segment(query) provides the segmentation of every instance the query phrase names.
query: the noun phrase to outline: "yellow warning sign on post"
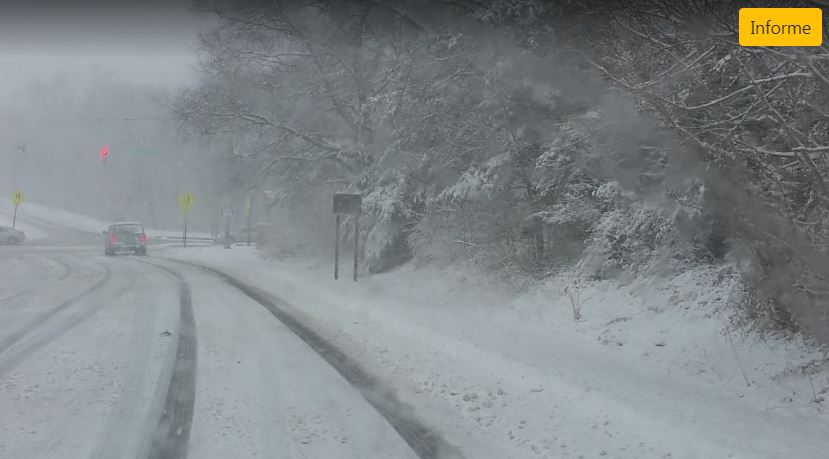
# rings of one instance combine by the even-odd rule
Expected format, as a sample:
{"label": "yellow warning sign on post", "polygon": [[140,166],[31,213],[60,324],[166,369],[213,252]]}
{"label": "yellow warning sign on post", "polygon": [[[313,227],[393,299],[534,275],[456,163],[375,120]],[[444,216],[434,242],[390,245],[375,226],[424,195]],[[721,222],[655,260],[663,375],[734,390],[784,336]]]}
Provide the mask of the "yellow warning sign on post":
{"label": "yellow warning sign on post", "polygon": [[24,196],[22,192],[18,190],[16,190],[11,196],[11,200],[15,208],[19,207],[22,203],[24,199]]}
{"label": "yellow warning sign on post", "polygon": [[180,194],[178,198],[178,203],[182,213],[186,215],[190,213],[194,205],[195,201],[193,194],[188,192]]}

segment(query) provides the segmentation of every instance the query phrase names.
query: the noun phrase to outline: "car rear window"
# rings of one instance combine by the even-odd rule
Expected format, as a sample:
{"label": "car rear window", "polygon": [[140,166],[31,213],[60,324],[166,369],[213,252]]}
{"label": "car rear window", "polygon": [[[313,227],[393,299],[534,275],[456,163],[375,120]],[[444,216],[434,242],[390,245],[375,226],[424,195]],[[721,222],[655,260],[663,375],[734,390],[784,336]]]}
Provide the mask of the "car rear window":
{"label": "car rear window", "polygon": [[137,224],[127,224],[123,225],[117,225],[116,228],[117,231],[130,232],[135,234],[139,234],[144,232],[143,227]]}

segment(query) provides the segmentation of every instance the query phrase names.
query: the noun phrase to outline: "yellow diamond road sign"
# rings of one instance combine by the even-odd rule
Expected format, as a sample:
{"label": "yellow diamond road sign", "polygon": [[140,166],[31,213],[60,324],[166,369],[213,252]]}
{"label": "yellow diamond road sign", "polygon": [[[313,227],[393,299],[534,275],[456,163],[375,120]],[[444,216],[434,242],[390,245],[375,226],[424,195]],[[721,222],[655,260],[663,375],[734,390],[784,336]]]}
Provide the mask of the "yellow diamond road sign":
{"label": "yellow diamond road sign", "polygon": [[24,199],[24,195],[21,191],[17,190],[11,196],[11,200],[14,206],[17,207],[22,203]]}
{"label": "yellow diamond road sign", "polygon": [[178,203],[182,213],[186,214],[190,213],[193,207],[195,202],[193,194],[188,192],[180,194],[178,198]]}

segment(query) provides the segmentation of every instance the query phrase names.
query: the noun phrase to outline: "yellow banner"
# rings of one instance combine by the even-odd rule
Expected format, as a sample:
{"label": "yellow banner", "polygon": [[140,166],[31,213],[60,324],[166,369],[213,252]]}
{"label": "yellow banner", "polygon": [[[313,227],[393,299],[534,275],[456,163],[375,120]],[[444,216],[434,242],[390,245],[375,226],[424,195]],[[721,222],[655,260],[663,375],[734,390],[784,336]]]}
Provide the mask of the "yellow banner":
{"label": "yellow banner", "polygon": [[820,46],[822,42],[822,10],[818,8],[740,8],[739,13],[739,41],[741,46]]}

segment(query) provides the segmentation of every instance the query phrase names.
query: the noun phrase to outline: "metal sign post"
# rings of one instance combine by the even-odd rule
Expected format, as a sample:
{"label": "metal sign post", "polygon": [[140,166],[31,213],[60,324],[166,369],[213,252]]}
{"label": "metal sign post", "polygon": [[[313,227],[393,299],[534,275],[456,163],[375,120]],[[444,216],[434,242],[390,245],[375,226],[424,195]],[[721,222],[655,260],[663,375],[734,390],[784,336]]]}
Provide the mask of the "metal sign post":
{"label": "metal sign post", "polygon": [[335,241],[334,264],[334,279],[337,280],[338,278],[339,253],[339,242],[340,214],[336,214],[335,219]]}
{"label": "metal sign post", "polygon": [[184,248],[187,248],[187,236],[188,216],[190,212],[191,212],[195,202],[193,194],[188,192],[184,192],[179,195],[178,199],[178,203],[184,218],[183,241]]}
{"label": "metal sign post", "polygon": [[233,213],[231,209],[227,208],[223,210],[223,214],[225,222],[224,249],[231,249],[231,242],[230,237],[231,239],[230,228],[230,221]]}
{"label": "metal sign post", "polygon": [[247,217],[246,226],[247,240],[246,245],[249,246],[251,245],[251,236],[252,214],[252,203],[253,197],[249,195],[246,202],[246,219]]}
{"label": "metal sign post", "polygon": [[359,219],[360,213],[354,215],[355,221],[354,244],[353,269],[353,281],[357,281],[358,256],[359,227]]}
{"label": "metal sign post", "polygon": [[16,226],[16,217],[18,208],[24,200],[24,196],[22,192],[17,190],[12,194],[11,198],[14,208],[12,227],[14,229]]}
{"label": "metal sign post", "polygon": [[353,270],[353,281],[357,280],[358,255],[359,239],[359,216],[362,212],[362,199],[360,194],[346,193],[335,193],[333,201],[333,210],[336,216],[335,223],[335,255],[334,278],[338,280],[339,248],[339,238],[340,216],[342,214],[353,215],[355,220],[354,245]]}

